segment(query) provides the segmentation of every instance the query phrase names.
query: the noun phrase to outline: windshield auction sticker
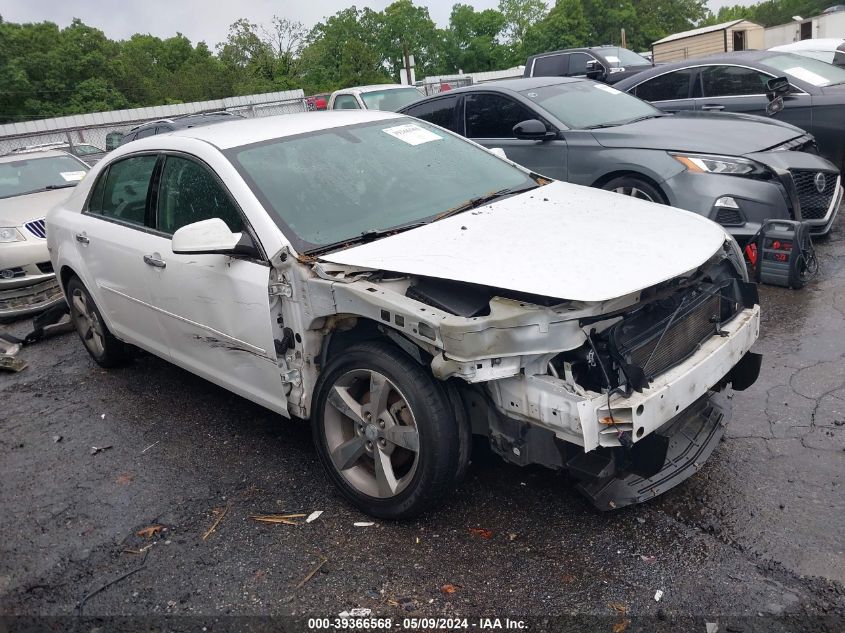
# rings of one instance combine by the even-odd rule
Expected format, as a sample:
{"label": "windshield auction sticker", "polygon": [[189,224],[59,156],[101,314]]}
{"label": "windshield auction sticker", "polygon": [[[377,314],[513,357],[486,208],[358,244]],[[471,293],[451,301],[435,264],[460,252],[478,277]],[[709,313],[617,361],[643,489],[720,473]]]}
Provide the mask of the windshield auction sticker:
{"label": "windshield auction sticker", "polygon": [[610,94],[615,94],[613,95],[622,94],[621,91],[611,87],[604,84],[598,83],[594,87]]}
{"label": "windshield auction sticker", "polygon": [[442,140],[442,137],[415,124],[406,124],[404,125],[383,129],[384,132],[410,145],[418,145],[438,140]]}
{"label": "windshield auction sticker", "polygon": [[61,177],[67,182],[79,181],[86,175],[86,171],[73,171],[71,172],[60,172]]}
{"label": "windshield auction sticker", "polygon": [[830,83],[830,81],[824,77],[808,69],[801,67],[792,67],[784,70],[784,73],[791,75],[799,79],[809,83],[815,86],[824,86]]}

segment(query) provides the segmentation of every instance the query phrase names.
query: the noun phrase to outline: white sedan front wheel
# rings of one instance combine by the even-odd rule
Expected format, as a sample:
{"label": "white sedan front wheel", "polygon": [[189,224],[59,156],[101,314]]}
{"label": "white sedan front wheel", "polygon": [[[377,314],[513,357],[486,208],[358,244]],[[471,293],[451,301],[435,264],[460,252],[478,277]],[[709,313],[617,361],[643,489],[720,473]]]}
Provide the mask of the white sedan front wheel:
{"label": "white sedan front wheel", "polygon": [[453,482],[460,458],[458,428],[443,388],[417,363],[400,350],[388,344],[371,342],[353,346],[328,363],[321,375],[314,400],[313,432],[318,453],[332,480],[348,500],[367,513],[378,517],[395,519],[415,516],[431,506]]}

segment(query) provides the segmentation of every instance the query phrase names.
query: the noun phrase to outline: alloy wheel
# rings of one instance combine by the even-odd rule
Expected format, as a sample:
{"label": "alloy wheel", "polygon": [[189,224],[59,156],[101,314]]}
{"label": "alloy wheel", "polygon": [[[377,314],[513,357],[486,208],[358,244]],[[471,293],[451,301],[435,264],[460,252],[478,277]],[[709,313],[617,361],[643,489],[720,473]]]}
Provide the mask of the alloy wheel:
{"label": "alloy wheel", "polygon": [[654,199],[648,194],[642,190],[636,187],[627,187],[624,186],[613,189],[613,191],[620,194],[625,195],[644,200],[651,202],[654,202]]}
{"label": "alloy wheel", "polygon": [[406,398],[392,381],[379,372],[365,369],[355,369],[340,376],[333,384],[326,401],[324,413],[324,430],[327,449],[334,467],[348,483],[361,493],[378,498],[389,498],[400,494],[411,482],[419,464],[420,442],[416,421]]}
{"label": "alloy wheel", "polygon": [[103,327],[99,318],[84,292],[80,288],[75,288],[72,293],[70,306],[72,320],[85,345],[94,356],[102,356],[105,350]]}

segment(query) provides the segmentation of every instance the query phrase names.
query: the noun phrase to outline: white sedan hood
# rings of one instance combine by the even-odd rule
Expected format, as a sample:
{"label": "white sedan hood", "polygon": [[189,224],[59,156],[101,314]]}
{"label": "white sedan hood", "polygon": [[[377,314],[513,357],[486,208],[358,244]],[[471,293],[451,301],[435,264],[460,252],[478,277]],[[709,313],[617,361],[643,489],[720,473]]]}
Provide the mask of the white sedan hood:
{"label": "white sedan hood", "polygon": [[611,192],[556,181],[526,193],[515,196],[376,241],[320,257],[324,260],[339,264],[447,279],[562,299],[597,302],[624,296],[693,270],[710,258],[723,244],[727,236],[720,226],[698,215],[667,206],[654,204]]}
{"label": "white sedan hood", "polygon": [[58,205],[68,198],[72,192],[73,188],[61,188],[63,189],[50,190],[0,199],[0,227],[18,227],[36,219],[44,218],[49,210]]}

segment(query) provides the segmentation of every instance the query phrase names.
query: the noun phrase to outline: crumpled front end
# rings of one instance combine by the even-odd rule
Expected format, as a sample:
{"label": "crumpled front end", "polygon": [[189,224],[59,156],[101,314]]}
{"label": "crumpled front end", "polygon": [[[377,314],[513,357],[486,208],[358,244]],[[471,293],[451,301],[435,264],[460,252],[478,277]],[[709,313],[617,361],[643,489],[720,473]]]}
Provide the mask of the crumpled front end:
{"label": "crumpled front end", "polygon": [[748,282],[740,249],[729,237],[719,249],[699,267],[656,285],[605,301],[573,301],[436,278],[318,263],[308,289],[315,321],[340,349],[345,338],[382,336],[397,344],[455,392],[456,418],[468,418],[474,434],[488,437],[493,450],[510,462],[521,465],[538,464],[571,472],[580,481],[580,489],[604,509],[644,500],[686,479],[708,457],[730,412],[714,398],[731,382],[739,391],[756,381],[760,357],[749,351],[759,335],[760,312],[755,286]]}
{"label": "crumpled front end", "polygon": [[15,318],[37,313],[43,311],[64,300],[49,257],[46,242],[46,232],[43,219],[37,219],[15,229],[20,238],[18,241],[4,243],[0,249],[0,318]]}

